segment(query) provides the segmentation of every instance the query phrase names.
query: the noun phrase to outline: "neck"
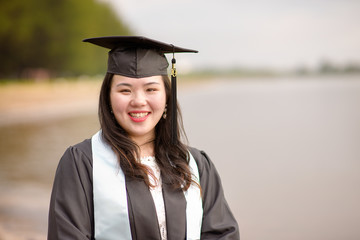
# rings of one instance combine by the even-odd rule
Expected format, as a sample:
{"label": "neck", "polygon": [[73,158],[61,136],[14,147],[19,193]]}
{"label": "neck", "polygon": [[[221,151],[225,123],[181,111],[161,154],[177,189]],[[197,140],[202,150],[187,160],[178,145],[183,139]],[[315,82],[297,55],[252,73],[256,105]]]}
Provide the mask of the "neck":
{"label": "neck", "polygon": [[154,146],[154,142],[153,140],[150,142],[148,142],[141,145],[139,145],[140,149],[140,157],[150,156],[154,156],[155,155]]}
{"label": "neck", "polygon": [[140,153],[140,157],[150,156],[154,156],[155,155],[154,144],[154,138],[144,138],[140,139],[138,138],[134,139],[133,137],[133,141],[139,146]]}

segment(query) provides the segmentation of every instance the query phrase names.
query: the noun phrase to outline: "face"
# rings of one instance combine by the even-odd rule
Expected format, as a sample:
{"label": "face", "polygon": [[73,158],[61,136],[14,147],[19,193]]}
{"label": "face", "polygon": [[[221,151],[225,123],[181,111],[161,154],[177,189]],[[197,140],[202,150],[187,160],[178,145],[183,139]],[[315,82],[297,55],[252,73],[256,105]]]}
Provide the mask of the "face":
{"label": "face", "polygon": [[113,78],[110,93],[110,100],[114,116],[120,125],[135,142],[147,141],[152,140],[155,136],[155,127],[163,115],[166,103],[166,94],[163,80],[161,76],[155,76],[143,78],[131,78],[118,75],[114,75]]}

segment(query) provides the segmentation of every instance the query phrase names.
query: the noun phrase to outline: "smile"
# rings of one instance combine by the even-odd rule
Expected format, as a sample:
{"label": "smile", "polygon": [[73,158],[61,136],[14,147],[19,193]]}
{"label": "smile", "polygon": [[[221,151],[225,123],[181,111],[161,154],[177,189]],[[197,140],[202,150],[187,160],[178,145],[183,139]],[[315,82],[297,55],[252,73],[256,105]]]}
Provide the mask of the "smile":
{"label": "smile", "polygon": [[129,113],[130,116],[136,118],[141,118],[146,116],[150,113],[146,112],[141,112],[143,113]]}
{"label": "smile", "polygon": [[129,115],[132,120],[136,122],[141,122],[146,120],[150,113],[151,112],[130,112]]}

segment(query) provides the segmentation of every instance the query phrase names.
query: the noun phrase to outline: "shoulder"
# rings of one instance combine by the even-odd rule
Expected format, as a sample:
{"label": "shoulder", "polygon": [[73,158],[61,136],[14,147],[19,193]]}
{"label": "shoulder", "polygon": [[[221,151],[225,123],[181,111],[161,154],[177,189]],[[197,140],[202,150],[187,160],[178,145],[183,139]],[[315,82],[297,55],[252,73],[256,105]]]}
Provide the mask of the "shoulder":
{"label": "shoulder", "polygon": [[79,143],[69,147],[69,150],[80,153],[89,158],[92,156],[92,150],[91,143],[91,139],[87,139]]}
{"label": "shoulder", "polygon": [[188,149],[191,154],[194,158],[198,164],[203,164],[203,162],[207,160],[207,156],[205,152],[196,148],[188,146]]}
{"label": "shoulder", "polygon": [[205,173],[208,173],[215,170],[215,168],[210,158],[206,153],[205,151],[192,147],[188,147],[188,149],[195,160],[198,166],[200,177]]}
{"label": "shoulder", "polygon": [[83,141],[72,146],[68,147],[69,148],[65,151],[69,151],[73,153],[84,155],[84,157],[86,157],[90,158],[92,154],[91,139],[87,139]]}
{"label": "shoulder", "polygon": [[214,164],[210,158],[205,152],[205,151],[197,149],[198,148],[189,147],[188,148],[190,152],[194,158],[198,166],[198,169],[200,177],[200,184],[204,193],[206,194],[206,192],[212,194],[210,193],[218,194],[223,191],[222,186],[221,179],[217,170]]}
{"label": "shoulder", "polygon": [[68,147],[60,160],[58,168],[64,167],[66,168],[70,166],[72,166],[78,168],[83,168],[83,167],[87,168],[92,167],[92,156],[91,139],[87,139],[85,140],[72,146]]}

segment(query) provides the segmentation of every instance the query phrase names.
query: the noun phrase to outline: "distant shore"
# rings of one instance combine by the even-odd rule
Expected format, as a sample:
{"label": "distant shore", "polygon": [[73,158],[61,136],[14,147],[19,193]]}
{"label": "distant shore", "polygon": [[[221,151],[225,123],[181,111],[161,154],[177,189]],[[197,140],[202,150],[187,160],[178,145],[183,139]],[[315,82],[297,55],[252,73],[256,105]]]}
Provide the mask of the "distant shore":
{"label": "distant shore", "polygon": [[[42,82],[30,81],[0,82],[0,127],[3,126],[28,123],[61,118],[75,116],[97,112],[98,98],[102,82],[102,77],[93,78],[87,77],[73,79],[60,79],[48,81],[40,81]],[[194,87],[195,85],[198,87],[205,83],[215,82],[220,79],[224,79],[232,81],[234,79],[239,80],[240,78],[213,76],[188,76],[180,78],[178,82],[179,88]],[[240,79],[246,81],[263,81],[268,82],[272,79],[302,79],[306,80],[313,79],[320,79],[325,81],[334,78],[336,79],[342,77],[338,75],[302,76],[292,76],[288,77],[286,76],[272,77],[271,76],[265,77],[244,77]],[[345,75],[347,79],[358,79],[359,75]]]}
{"label": "distant shore", "polygon": [[0,126],[12,125],[57,118],[65,116],[69,116],[89,113],[97,109],[98,94],[101,86],[101,79],[78,79],[73,81],[63,80],[39,82],[17,82],[4,84],[0,85]]}

